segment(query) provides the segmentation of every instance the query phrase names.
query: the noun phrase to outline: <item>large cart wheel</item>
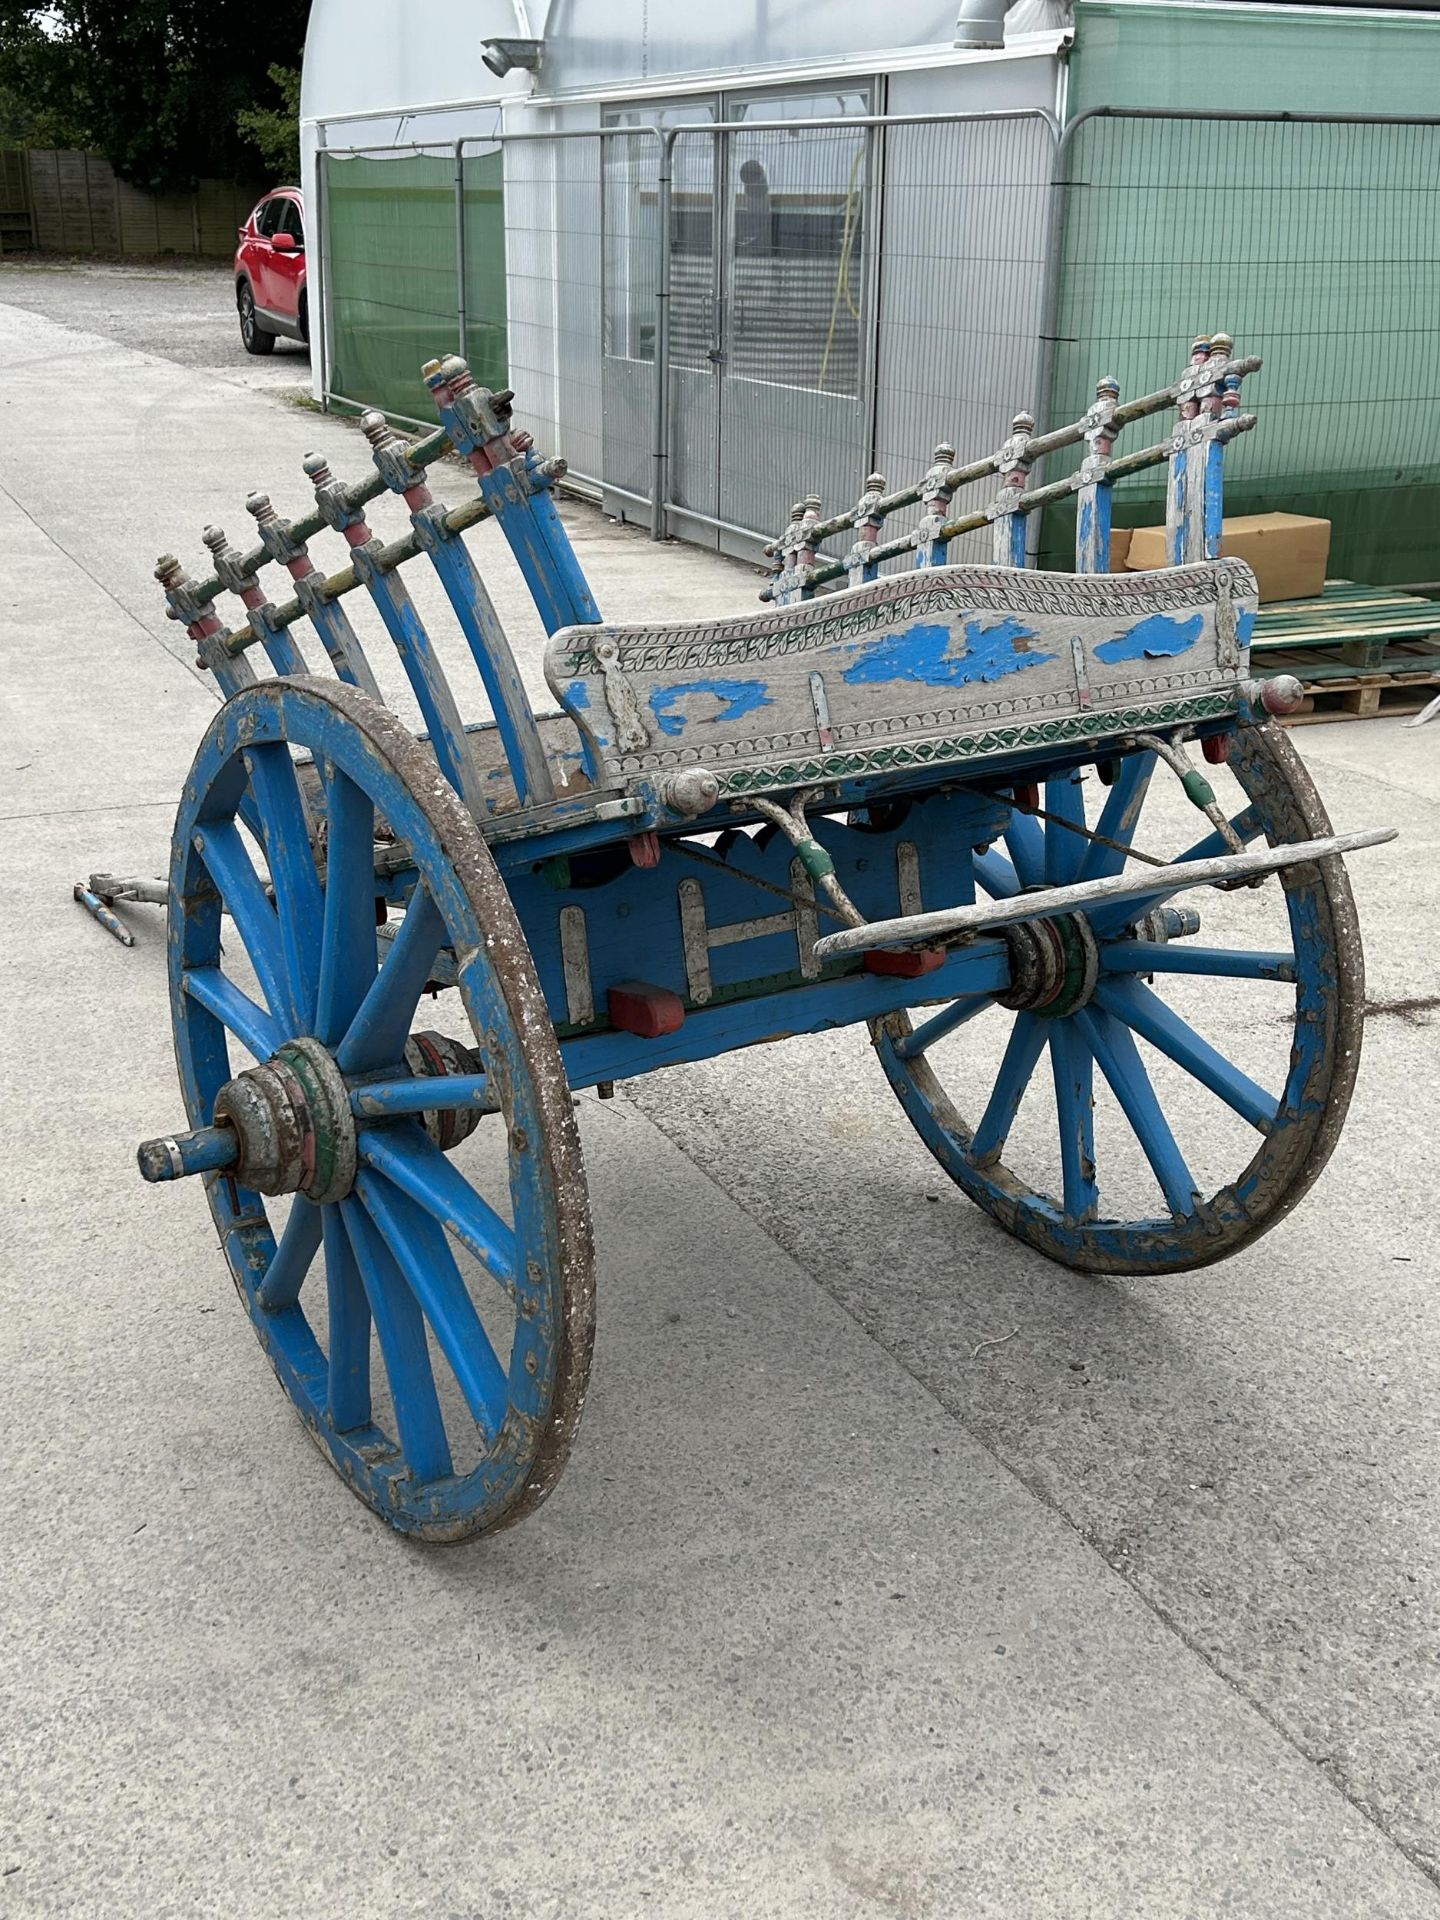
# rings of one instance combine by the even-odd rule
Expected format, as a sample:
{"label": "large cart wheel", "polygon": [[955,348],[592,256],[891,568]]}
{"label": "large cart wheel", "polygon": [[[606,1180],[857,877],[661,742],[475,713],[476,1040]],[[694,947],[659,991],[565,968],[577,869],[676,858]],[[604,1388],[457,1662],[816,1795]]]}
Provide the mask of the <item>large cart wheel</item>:
{"label": "large cart wheel", "polygon": [[[1203,889],[1172,898],[1158,881],[1155,895],[1007,929],[1011,982],[1002,996],[973,996],[916,1021],[900,1013],[871,1027],[881,1063],[917,1131],[948,1174],[1007,1231],[1064,1265],[1108,1274],[1159,1275],[1226,1258],[1280,1220],[1314,1182],[1337,1140],[1358,1069],[1364,998],[1362,951],[1350,888],[1338,856],[1289,868],[1259,891]],[[1046,781],[1041,802],[1047,821],[1016,812],[1005,845],[974,854],[976,884],[996,897],[1120,873],[1131,846],[1168,859],[1227,853],[1219,831],[1175,855],[1154,843],[1145,808],[1156,756],[1137,749],[1124,756],[1109,792],[1072,774]],[[1239,839],[1281,846],[1330,833],[1322,802],[1286,734],[1268,725],[1236,733],[1228,766],[1242,790],[1228,810]],[[998,1000],[1010,1022],[998,1063],[978,1044]],[[962,1086],[976,1123],[963,1121],[947,1088]],[[1105,795],[1087,823],[1085,792]],[[1223,1027],[1227,1051],[1202,1035]],[[1048,1087],[1035,1071],[1049,1051]]]}
{"label": "large cart wheel", "polygon": [[[484,840],[430,759],[386,709],[340,682],[274,679],[242,691],[222,708],[200,747],[181,802],[172,853],[169,937],[175,1048],[190,1121],[239,1157],[205,1176],[211,1206],[238,1290],[275,1371],[311,1434],[355,1492],[397,1529],[429,1539],[459,1539],[512,1522],[537,1506],[558,1480],[578,1423],[593,1339],[592,1249],[582,1158],[560,1051],[518,919]],[[376,818],[407,848],[419,877],[380,960],[374,858]],[[450,959],[477,1048],[411,1029],[421,995]],[[458,1069],[470,1106],[416,1111],[416,1078]],[[479,1125],[473,1155],[492,1145],[488,1198],[448,1153]],[[291,750],[308,751],[319,770],[324,826],[317,833]]]}

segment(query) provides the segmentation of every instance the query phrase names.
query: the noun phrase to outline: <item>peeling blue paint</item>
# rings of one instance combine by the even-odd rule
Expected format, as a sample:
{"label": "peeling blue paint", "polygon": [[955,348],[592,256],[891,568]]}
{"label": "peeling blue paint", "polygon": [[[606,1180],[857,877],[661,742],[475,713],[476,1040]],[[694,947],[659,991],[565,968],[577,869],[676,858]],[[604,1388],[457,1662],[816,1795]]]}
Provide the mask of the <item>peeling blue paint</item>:
{"label": "peeling blue paint", "polygon": [[842,677],[849,684],[904,681],[936,686],[963,686],[977,682],[990,682],[1056,659],[1053,654],[1020,650],[1016,643],[1034,638],[1034,630],[1013,619],[1002,619],[986,625],[978,618],[965,622],[963,629],[964,651],[951,655],[952,630],[945,625],[922,623],[864,646]]}
{"label": "peeling blue paint", "polygon": [[[711,723],[734,720],[772,702],[764,682],[715,679],[690,682],[652,692],[649,703],[661,732],[672,737],[681,734],[691,719]],[[709,695],[722,704],[719,711],[711,713],[695,712],[676,713],[671,710],[677,702],[692,696]]]}
{"label": "peeling blue paint", "polygon": [[1252,610],[1240,610],[1237,615],[1237,642],[1239,647],[1244,649],[1249,647],[1257,613]]}
{"label": "peeling blue paint", "polygon": [[586,680],[578,678],[572,680],[566,685],[564,697],[566,703],[570,708],[578,710],[587,710],[589,705],[589,688]]}
{"label": "peeling blue paint", "polygon": [[1095,649],[1096,656],[1108,664],[1151,658],[1173,657],[1189,650],[1199,638],[1204,625],[1204,615],[1198,613],[1184,620],[1158,614],[1149,616],[1115,639],[1101,643]]}
{"label": "peeling blue paint", "polygon": [[1082,495],[1078,535],[1079,543],[1082,550],[1088,549],[1093,536],[1094,526],[1094,511],[1091,499],[1087,495]]}

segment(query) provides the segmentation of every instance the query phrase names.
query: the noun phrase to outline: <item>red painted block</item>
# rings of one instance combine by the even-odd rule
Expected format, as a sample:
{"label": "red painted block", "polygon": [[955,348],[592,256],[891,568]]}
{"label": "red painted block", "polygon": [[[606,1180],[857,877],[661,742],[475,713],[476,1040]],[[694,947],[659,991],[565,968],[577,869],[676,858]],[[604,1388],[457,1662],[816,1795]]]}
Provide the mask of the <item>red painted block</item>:
{"label": "red painted block", "polygon": [[902,951],[879,949],[866,951],[863,957],[864,967],[867,972],[876,975],[905,978],[915,978],[930,973],[943,964],[946,957],[944,950],[935,948],[920,948]]}
{"label": "red painted block", "polygon": [[612,986],[607,992],[607,1009],[610,1022],[614,1028],[648,1038],[657,1037],[679,1030],[685,1019],[685,1009],[680,997],[668,989],[641,981],[625,981]]}

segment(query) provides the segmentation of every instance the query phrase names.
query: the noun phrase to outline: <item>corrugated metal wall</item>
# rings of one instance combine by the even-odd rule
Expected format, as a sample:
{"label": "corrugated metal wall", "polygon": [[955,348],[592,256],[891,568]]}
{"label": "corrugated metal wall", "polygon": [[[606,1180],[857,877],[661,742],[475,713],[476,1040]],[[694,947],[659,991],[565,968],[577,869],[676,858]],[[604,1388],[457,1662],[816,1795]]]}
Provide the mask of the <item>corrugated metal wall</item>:
{"label": "corrugated metal wall", "polygon": [[[1090,119],[1070,135],[1053,419],[1077,417],[1101,373],[1114,373],[1126,395],[1155,388],[1179,372],[1176,347],[1190,332],[1223,326],[1267,364],[1245,390],[1261,426],[1236,444],[1227,463],[1227,504],[1234,513],[1288,509],[1332,520],[1331,573],[1384,584],[1440,580],[1440,199],[1440,127],[1295,121]],[[1070,97],[1077,113],[1098,104],[1233,112],[1434,113],[1430,79],[1440,58],[1440,21],[1324,13],[1300,19],[1260,9],[1185,9],[1096,2],[1080,5]],[[1162,517],[1154,480],[1117,494],[1117,522],[1142,525]],[[1071,538],[1065,515],[1047,514],[1046,552],[1059,560]]]}

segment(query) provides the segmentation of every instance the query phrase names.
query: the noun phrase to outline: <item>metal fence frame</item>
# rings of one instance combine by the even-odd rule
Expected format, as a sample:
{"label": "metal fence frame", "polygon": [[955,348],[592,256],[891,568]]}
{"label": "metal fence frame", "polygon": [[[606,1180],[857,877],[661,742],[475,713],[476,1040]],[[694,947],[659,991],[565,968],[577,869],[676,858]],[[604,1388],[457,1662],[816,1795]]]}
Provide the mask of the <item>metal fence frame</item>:
{"label": "metal fence frame", "polygon": [[[323,322],[319,332],[322,403],[364,404],[329,388],[334,359],[331,332],[331,274],[325,201],[325,163],[328,159],[406,153],[453,154],[455,173],[457,341],[463,354],[466,334],[464,164],[466,148],[501,148],[522,144],[622,140],[654,142],[657,160],[657,221],[660,240],[655,292],[655,348],[651,393],[651,487],[649,495],[633,494],[598,475],[576,474],[578,480],[649,508],[651,536],[666,539],[674,513],[745,539],[766,537],[766,532],[713,518],[670,498],[671,431],[672,165],[675,141],[683,135],[718,138],[756,131],[756,121],[722,120],[669,126],[603,126],[554,130],[503,131],[440,141],[329,147],[321,123],[317,150]],[[1054,144],[1045,215],[1044,261],[1033,407],[1042,432],[1053,408],[1068,198],[1076,183],[1068,176],[1078,134],[1091,122],[1099,119],[1440,127],[1440,115],[1098,106],[1087,109],[1062,126],[1047,109],[1035,107],[972,113],[874,114],[763,122],[766,132],[879,129],[926,126],[967,125],[1028,120],[1045,125]],[[879,386],[872,351],[867,354],[865,400],[873,422]],[[873,261],[883,279],[886,258],[882,238]],[[883,188],[883,178],[869,182],[870,193]],[[1039,542],[1038,515],[1030,541]]]}
{"label": "metal fence frame", "polygon": [[[319,332],[322,405],[362,406],[362,402],[329,388],[329,371],[334,361],[331,333],[331,274],[325,201],[325,160],[400,153],[453,154],[455,181],[457,344],[463,356],[466,328],[464,200],[464,150],[525,144],[624,139],[653,142],[657,149],[657,223],[660,236],[655,299],[655,354],[652,378],[652,482],[649,497],[629,493],[598,476],[576,473],[575,478],[649,507],[651,537],[658,541],[668,538],[670,515],[677,514],[746,539],[767,537],[765,530],[742,527],[699,512],[670,499],[670,306],[672,286],[671,224],[674,144],[682,135],[720,137],[756,131],[756,121],[734,120],[675,124],[667,128],[640,126],[513,131],[463,136],[450,143],[435,141],[332,147],[321,142],[316,151],[319,226],[321,235],[322,325]],[[1030,120],[1047,129],[1057,151],[1062,137],[1058,121],[1047,108],[1028,107],[978,112],[878,114],[764,121],[766,133],[881,130],[912,126],[979,125]],[[1037,405],[1045,400],[1043,341],[1037,364]],[[870,365],[867,403],[873,417],[876,380]],[[394,414],[406,424],[423,427],[425,423]],[[877,264],[883,273],[883,250]]]}

